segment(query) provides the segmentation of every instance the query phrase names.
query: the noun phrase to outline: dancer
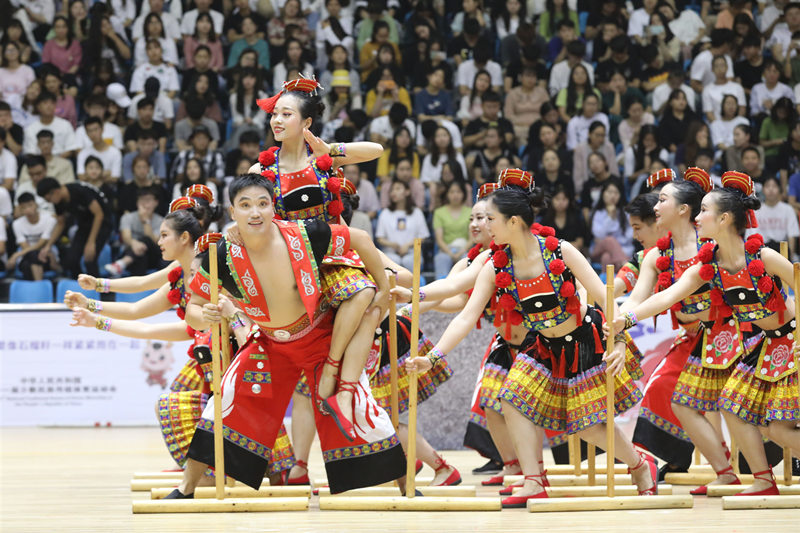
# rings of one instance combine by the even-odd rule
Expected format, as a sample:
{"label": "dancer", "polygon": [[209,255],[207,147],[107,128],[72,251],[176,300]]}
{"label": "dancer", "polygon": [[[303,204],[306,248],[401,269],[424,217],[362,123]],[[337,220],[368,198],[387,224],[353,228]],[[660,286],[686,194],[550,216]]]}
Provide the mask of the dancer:
{"label": "dancer", "polygon": [[[642,398],[631,377],[639,370],[624,333],[617,336],[614,351],[604,354],[601,313],[599,309],[579,302],[574,283],[580,281],[595,301],[603,301],[604,286],[584,256],[568,243],[556,239],[547,227],[539,236],[531,232],[535,211],[543,204],[542,189],[536,189],[530,173],[510,168],[501,173],[498,190],[490,195],[487,208],[489,230],[499,248],[493,253],[492,263],[483,267],[467,306],[452,322],[427,358],[418,357],[406,363],[408,371],[425,371],[466,336],[488,303],[496,310],[495,325],[505,325],[505,333],[510,333],[512,324],[519,324],[538,334],[534,348],[518,354],[499,394],[506,423],[525,477],[524,486],[518,493],[503,500],[503,507],[523,507],[529,498],[546,498],[544,476],[536,455],[542,444],[541,432],[537,427],[577,433],[581,438],[601,447],[605,444],[605,387],[606,365],[615,379],[615,411],[620,414],[634,405]],[[633,480],[642,495],[656,494],[656,466],[635,449],[616,427],[615,449],[617,458],[629,465]]]}
{"label": "dancer", "polygon": [[638,279],[643,259],[647,252],[656,245],[657,239],[666,233],[658,227],[654,209],[659,197],[653,193],[645,193],[636,197],[624,208],[633,231],[633,238],[640,243],[643,249],[634,253],[633,257],[619,269],[615,277],[615,296],[619,297],[632,291]]}
{"label": "dancer", "polygon": [[[272,182],[275,192],[274,208],[277,219],[297,221],[318,220],[336,224],[343,208],[339,196],[340,180],[332,175],[336,167],[378,159],[384,149],[380,144],[367,142],[327,144],[309,130],[325,108],[316,92],[322,87],[313,79],[301,78],[284,83],[281,90],[270,98],[258,100],[259,107],[270,115],[270,123],[276,142],[281,142],[281,148],[273,147],[259,155],[259,163],[250,168]],[[373,304],[386,300],[388,286],[382,284],[387,278],[370,279],[359,260],[351,256],[329,261],[320,272],[322,287],[332,306],[337,309],[330,352],[315,390],[327,414],[332,415],[344,434],[352,440],[355,436],[351,409],[344,408],[353,405],[359,378],[366,362],[373,335],[384,309]],[[359,324],[366,325],[357,332]]]}
{"label": "dancer", "polygon": [[[706,347],[706,358],[701,362],[724,368],[732,360],[740,360],[733,370],[717,371],[714,382],[710,378],[712,369],[699,368],[684,388],[682,375],[675,397],[688,396],[688,386],[711,388],[698,391],[697,408],[710,407],[716,401],[736,442],[742,451],[755,478],[754,484],[738,494],[762,495],[779,494],[764,448],[760,432],[798,455],[800,451],[800,431],[797,426],[800,415],[797,392],[797,374],[792,355],[792,342],[795,325],[793,300],[785,296],[782,286],[793,282],[792,264],[778,253],[764,246],[762,236],[755,234],[743,239],[744,231],[757,225],[754,212],[761,204],[753,194],[753,183],[748,175],[737,172],[725,172],[722,177],[722,188],[714,189],[703,198],[700,214],[696,218],[699,237],[716,241],[703,245],[697,255],[701,263],[686,270],[675,284],[633,308],[614,321],[616,326],[629,326],[637,322],[637,318],[651,316],[688,297],[704,285],[711,284],[711,318],[715,321],[709,333],[716,333],[713,342]],[[736,483],[735,476],[717,472],[727,477],[727,483]],[[686,373],[693,372],[688,363]]]}
{"label": "dancer", "polygon": [[[289,400],[302,372],[317,380],[329,351],[333,326],[332,313],[320,295],[319,265],[328,253],[341,257],[352,245],[375,280],[387,284],[378,252],[366,233],[338,225],[329,225],[323,221],[293,222],[274,220],[272,183],[257,173],[237,177],[229,187],[231,217],[237,225],[244,246],[229,244],[224,238],[219,242],[220,258],[219,280],[209,280],[209,259],[207,255],[191,284],[192,296],[187,312],[187,322],[195,328],[204,328],[222,319],[220,306],[209,303],[210,282],[218,283],[256,325],[235,360],[223,375],[221,393],[209,400],[190,446],[183,481],[169,498],[192,498],[196,485],[207,465],[213,464],[214,454],[212,413],[214,400],[222,402],[224,421],[224,449],[226,472],[236,479],[254,488],[260,487],[267,465],[266,453],[275,441]],[[371,396],[363,369],[353,398],[356,438],[352,440],[337,429],[336,421],[315,409],[315,421],[321,441],[328,479],[333,493],[381,483],[401,477],[405,470],[405,458],[388,417]]]}
{"label": "dancer", "polygon": [[[687,470],[691,463],[693,449],[695,444],[720,474],[714,483],[723,483],[735,480],[719,436],[702,412],[716,411],[716,397],[720,389],[707,398],[713,382],[724,383],[718,376],[731,373],[719,364],[712,367],[704,363],[708,356],[706,346],[712,343],[717,331],[706,332],[704,325],[712,326],[709,320],[711,311],[710,286],[704,285],[688,297],[672,307],[670,311],[673,329],[682,328],[648,383],[633,438],[634,443],[666,461],[672,470]],[[621,307],[622,312],[634,308],[655,292],[668,288],[690,267],[698,262],[697,253],[701,243],[694,225],[703,198],[713,187],[709,175],[700,168],[689,168],[680,181],[671,169],[663,169],[649,176],[647,186],[657,191],[658,201],[654,209],[659,227],[668,234],[658,239],[656,247],[647,254],[641,266],[640,276],[630,296]],[[705,494],[705,486],[691,493]],[[734,362],[735,356],[728,361],[728,367]]]}

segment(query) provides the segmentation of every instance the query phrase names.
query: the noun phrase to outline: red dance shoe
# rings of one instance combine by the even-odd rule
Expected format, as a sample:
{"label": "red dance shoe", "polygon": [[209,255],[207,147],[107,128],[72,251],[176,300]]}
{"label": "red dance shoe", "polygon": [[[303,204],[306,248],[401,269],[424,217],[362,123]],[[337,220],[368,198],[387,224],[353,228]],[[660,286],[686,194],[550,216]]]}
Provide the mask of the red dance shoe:
{"label": "red dance shoe", "polygon": [[515,482],[507,486],[499,491],[499,495],[508,496],[513,495],[513,489],[524,486],[524,480]]}
{"label": "red dance shoe", "polygon": [[[721,471],[716,472],[717,476],[728,474],[735,476],[735,481],[727,484],[734,485],[741,485],[741,481],[734,473],[733,466],[729,466]],[[708,485],[704,485],[690,491],[690,494],[694,496],[703,496],[707,495]]]}
{"label": "red dance shoe", "polygon": [[[481,482],[481,486],[503,486],[504,477],[501,473],[501,475],[493,476],[488,479]],[[504,467],[511,467],[519,464],[519,460],[515,459],[514,460],[503,463]]]}
{"label": "red dance shoe", "polygon": [[435,469],[435,473],[437,473],[441,470],[448,468],[453,468],[451,473],[441,484],[431,486],[454,486],[460,484],[462,481],[459,471],[455,468],[450,465],[442,458],[437,456],[437,463],[440,465]]}
{"label": "red dance shoe", "polygon": [[[347,440],[351,442],[356,439],[356,434],[354,424],[345,417],[343,408],[339,404],[335,394],[334,395],[321,401],[324,413],[332,416],[337,426]],[[355,402],[356,389],[359,383],[340,380],[338,392],[343,391],[351,392],[354,396],[353,402]],[[354,412],[352,404],[349,409],[354,419]]]}
{"label": "red dance shoe", "polygon": [[526,475],[524,480],[534,480],[542,489],[542,491],[532,495],[522,496],[509,496],[501,501],[502,508],[525,508],[527,505],[527,501],[533,499],[543,499],[548,497],[543,481],[544,474],[536,474],[534,475]]}
{"label": "red dance shoe", "polygon": [[419,474],[419,473],[423,468],[423,463],[421,460],[417,459],[415,465],[415,474]]}
{"label": "red dance shoe", "polygon": [[296,465],[306,470],[305,474],[301,476],[293,478],[287,476],[286,481],[286,485],[310,485],[310,481],[308,473],[308,464],[304,461],[300,460],[296,460]]}
{"label": "red dance shoe", "polygon": [[653,483],[653,487],[638,491],[639,496],[650,496],[658,494],[658,468],[653,458],[639,451],[639,461],[636,466],[632,468],[628,468],[629,475],[633,471],[647,466],[649,469]]}
{"label": "red dance shoe", "polygon": [[[771,469],[753,473],[754,478],[770,482],[771,486],[766,489],[756,492],[747,493],[741,492],[734,495],[736,496],[764,496],[779,495],[780,492],[777,486],[775,478]],[[765,475],[769,475],[769,479],[765,479]]]}

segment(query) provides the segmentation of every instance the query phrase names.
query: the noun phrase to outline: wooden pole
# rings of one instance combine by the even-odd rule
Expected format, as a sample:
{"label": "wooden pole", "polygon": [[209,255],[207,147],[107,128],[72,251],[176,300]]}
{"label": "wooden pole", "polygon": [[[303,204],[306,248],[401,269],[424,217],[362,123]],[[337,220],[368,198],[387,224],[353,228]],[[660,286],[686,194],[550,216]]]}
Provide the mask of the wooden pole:
{"label": "wooden pole", "polygon": [[[214,399],[214,434],[216,499],[223,500],[225,496],[225,477],[222,420],[221,376],[220,343],[220,324],[212,324],[211,328],[212,340],[211,346],[212,358],[212,368]],[[209,247],[210,281],[210,303],[218,305],[218,278],[217,251],[216,243],[211,243]]]}
{"label": "wooden pole", "polygon": [[[796,325],[794,335],[795,340],[800,339],[800,263],[794,263],[793,267],[794,279],[794,284],[795,322]],[[786,486],[792,485],[792,457],[790,449],[784,449],[784,482]],[[800,400],[800,356],[795,352],[794,357],[797,384],[798,386],[797,396]]]}
{"label": "wooden pole", "polygon": [[[614,417],[615,411],[615,381],[611,371],[607,369],[606,374],[606,405],[607,409],[606,456],[607,494],[609,498],[614,497],[614,489],[615,431]],[[606,319],[609,326],[609,330],[606,342],[606,349],[609,354],[614,350],[614,330],[613,326],[614,316],[614,265],[606,265]]]}
{"label": "wooden pole", "polygon": [[[416,372],[409,372],[408,376],[409,384],[408,428],[406,489],[406,497],[410,499],[414,498],[416,489],[415,477],[416,473],[416,441],[417,401],[417,381]],[[411,333],[409,358],[413,359],[418,356],[419,326],[419,302],[421,250],[421,239],[417,238],[414,242],[414,260],[413,271]]]}
{"label": "wooden pole", "polygon": [[587,455],[588,477],[588,484],[593,487],[596,483],[596,448],[594,444],[587,444]]}
{"label": "wooden pole", "polygon": [[[391,418],[392,423],[396,432],[399,425],[399,400],[398,377],[397,331],[396,298],[393,294],[390,298],[389,315],[389,341],[388,341],[390,360],[390,374],[391,394],[390,398]],[[396,274],[391,274],[389,277],[390,288],[395,288],[396,284]]]}
{"label": "wooden pole", "polygon": [[[792,482],[792,457],[791,448],[783,448],[784,485],[789,486]],[[780,246],[780,251],[783,257],[789,260],[788,243],[787,241],[781,241]],[[796,269],[795,271],[795,279],[793,289],[795,292],[795,296],[797,293],[797,282]]]}
{"label": "wooden pole", "polygon": [[731,444],[730,448],[731,458],[731,465],[736,475],[740,475],[739,460],[739,452],[737,444],[732,434],[730,436]]}
{"label": "wooden pole", "polygon": [[571,449],[571,453],[570,458],[574,471],[574,476],[580,476],[582,472],[581,465],[581,448],[580,439],[574,434],[568,436],[568,442]]}

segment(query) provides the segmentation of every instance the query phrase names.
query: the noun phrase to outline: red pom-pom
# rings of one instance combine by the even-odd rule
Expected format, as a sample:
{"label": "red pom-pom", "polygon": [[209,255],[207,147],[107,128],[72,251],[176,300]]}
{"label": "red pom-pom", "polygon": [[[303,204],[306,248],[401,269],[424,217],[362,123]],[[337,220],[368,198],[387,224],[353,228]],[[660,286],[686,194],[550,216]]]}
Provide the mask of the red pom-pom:
{"label": "red pom-pom", "polygon": [[536,235],[536,234],[540,234],[542,227],[543,226],[539,223],[534,223],[531,227],[531,232]]}
{"label": "red pom-pom", "polygon": [[749,263],[748,268],[750,274],[755,277],[761,277],[765,271],[763,262],[760,260],[754,260]]}
{"label": "red pom-pom", "polygon": [[542,225],[540,229],[539,230],[539,235],[543,236],[544,237],[550,237],[555,236],[555,231],[553,227],[547,226]]}
{"label": "red pom-pom", "polygon": [[753,255],[758,253],[762,245],[762,244],[758,239],[748,238],[745,244],[745,249],[747,253]]}
{"label": "red pom-pom", "polygon": [[499,249],[500,251],[500,246],[499,246],[492,240],[490,243],[490,250],[491,248],[492,252],[497,252]]}
{"label": "red pom-pom", "polygon": [[758,290],[764,293],[768,293],[772,291],[774,284],[772,278],[768,276],[764,276],[759,279],[757,284]]}
{"label": "red pom-pom", "polygon": [[329,154],[325,154],[316,159],[316,166],[321,170],[326,172],[330,170],[332,166],[332,159]]}
{"label": "red pom-pom", "polygon": [[523,315],[517,311],[515,310],[514,310],[509,313],[508,320],[512,325],[516,326],[521,324],[523,320]]}
{"label": "red pom-pom", "polygon": [[661,256],[657,258],[656,263],[656,267],[661,271],[666,271],[670,266],[670,261],[669,257],[665,256]]}
{"label": "red pom-pom", "polygon": [[555,251],[558,247],[559,243],[559,241],[556,237],[552,236],[548,236],[545,240],[545,245],[547,249],[551,251]]}
{"label": "red pom-pom", "polygon": [[705,264],[700,267],[699,274],[702,280],[708,281],[712,279],[714,275],[714,267],[709,264]]}
{"label": "red pom-pom", "polygon": [[180,278],[182,274],[182,269],[181,267],[177,267],[173,269],[168,273],[168,281],[172,284],[176,283]]}
{"label": "red pom-pom", "polygon": [[761,244],[763,244],[764,240],[763,236],[759,233],[754,233],[748,237],[748,240],[753,240],[757,241]]}
{"label": "red pom-pom", "polygon": [[495,281],[495,285],[500,288],[506,288],[510,285],[513,280],[512,276],[506,272],[499,272],[496,276]]}
{"label": "red pom-pom", "polygon": [[661,272],[658,276],[658,284],[662,287],[668,287],[672,282],[672,276],[670,272]]}
{"label": "red pom-pom", "polygon": [[181,291],[178,289],[172,289],[167,293],[167,298],[170,303],[174,305],[179,303],[181,299]]}
{"label": "red pom-pom", "polygon": [[661,250],[663,251],[669,248],[670,244],[670,238],[665,236],[666,237],[662,237],[657,240],[657,247]]}
{"label": "red pom-pom", "polygon": [[266,167],[272,165],[276,160],[275,156],[275,152],[277,149],[277,147],[273,147],[261,152],[258,159],[260,164]]}
{"label": "red pom-pom", "polygon": [[710,243],[703,244],[698,252],[698,258],[700,262],[704,263],[708,263],[713,260],[714,252],[714,244]]}
{"label": "red pom-pom", "polygon": [[568,297],[574,296],[576,291],[575,286],[571,281],[567,281],[562,284],[559,293],[561,297],[570,298]]}
{"label": "red pom-pom", "polygon": [[179,307],[176,312],[179,318],[182,320],[185,318],[185,311],[183,308]]}
{"label": "red pom-pom", "polygon": [[472,261],[480,254],[482,250],[482,246],[479,244],[477,244],[471,248],[468,252],[467,256],[470,261]]}
{"label": "red pom-pom", "polygon": [[268,180],[273,183],[275,183],[277,178],[274,172],[270,170],[266,170],[262,172],[262,176],[264,177]]}
{"label": "red pom-pom", "polygon": [[554,275],[559,276],[564,272],[566,267],[564,261],[560,259],[554,259],[550,264],[550,270]]}
{"label": "red pom-pom", "polygon": [[499,297],[498,303],[499,307],[504,310],[509,311],[515,308],[516,302],[514,298],[510,294],[506,293]]}
{"label": "red pom-pom", "polygon": [[715,288],[710,291],[710,298],[712,305],[717,306],[723,305],[724,303],[723,293],[721,289]]}
{"label": "red pom-pom", "polygon": [[339,194],[341,187],[341,182],[338,177],[333,177],[333,176],[328,179],[327,184],[327,188],[332,194],[337,195]]}
{"label": "red pom-pom", "polygon": [[669,308],[674,312],[680,312],[682,309],[682,303],[680,302],[674,304]]}
{"label": "red pom-pom", "polygon": [[336,199],[330,202],[327,208],[329,214],[334,217],[338,217],[342,213],[343,209],[343,205],[340,199],[336,197]]}
{"label": "red pom-pom", "polygon": [[508,257],[505,251],[499,250],[494,253],[493,258],[493,263],[496,268],[504,268],[508,263]]}

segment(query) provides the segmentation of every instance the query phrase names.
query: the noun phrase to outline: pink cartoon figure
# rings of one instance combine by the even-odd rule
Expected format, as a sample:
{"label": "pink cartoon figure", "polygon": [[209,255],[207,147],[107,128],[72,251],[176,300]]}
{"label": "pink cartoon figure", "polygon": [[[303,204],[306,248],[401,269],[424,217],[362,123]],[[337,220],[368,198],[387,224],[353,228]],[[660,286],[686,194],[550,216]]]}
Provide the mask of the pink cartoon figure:
{"label": "pink cartoon figure", "polygon": [[148,385],[159,384],[163,390],[167,387],[167,380],[165,375],[173,365],[174,359],[172,352],[172,342],[148,341],[144,350],[141,364],[141,368],[147,375],[146,381]]}

